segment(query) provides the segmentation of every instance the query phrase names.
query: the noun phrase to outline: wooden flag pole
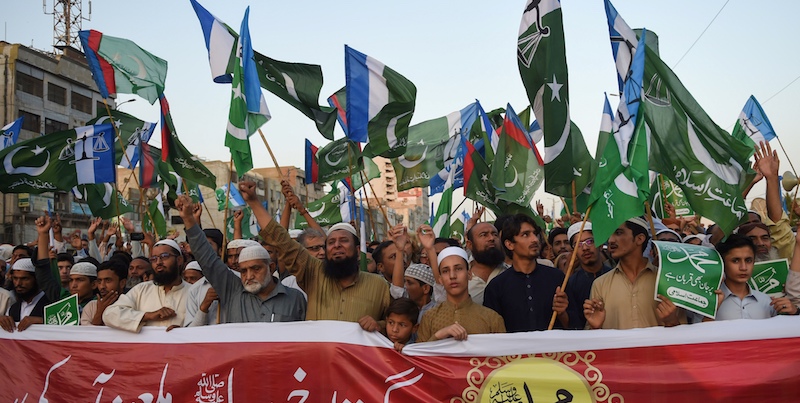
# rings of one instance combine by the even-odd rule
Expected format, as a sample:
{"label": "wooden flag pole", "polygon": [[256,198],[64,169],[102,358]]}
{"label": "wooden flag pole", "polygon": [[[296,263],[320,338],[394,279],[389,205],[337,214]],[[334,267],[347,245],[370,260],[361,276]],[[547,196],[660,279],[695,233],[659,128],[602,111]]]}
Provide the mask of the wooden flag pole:
{"label": "wooden flag pole", "polygon": [[259,127],[258,131],[271,157],[275,166],[278,171],[280,176],[282,176],[282,173],[279,165],[276,158],[263,133],[261,129]]}
{"label": "wooden flag pole", "polygon": [[221,258],[224,257],[224,253],[227,247],[228,240],[227,239],[227,221],[229,213],[229,208],[230,191],[232,184],[233,163],[233,159],[232,155],[229,164],[229,180],[227,190],[226,192],[225,209],[223,227],[223,244],[220,253]]}
{"label": "wooden flag pole", "polygon": [[[120,144],[122,152],[128,164],[131,168],[131,176],[139,183],[132,165],[130,158],[125,151],[127,149],[122,142],[120,133],[118,128],[114,121],[110,108],[106,100],[104,98],[103,102],[107,111],[110,122],[115,131],[116,137],[117,142]],[[123,191],[127,186],[127,182],[124,186]],[[116,183],[115,188],[116,190]]]}
{"label": "wooden flag pole", "polygon": [[[572,274],[573,268],[577,254],[577,250],[573,249],[567,269],[564,279],[562,283],[561,290],[563,292],[567,285],[569,279]],[[589,217],[592,206],[589,206],[586,212],[580,228],[578,233],[576,235],[579,237],[576,239],[580,239],[580,236],[584,230],[585,225]],[[549,324],[548,326],[548,330],[552,330],[554,326],[558,313],[554,310]]]}
{"label": "wooden flag pole", "polygon": [[371,207],[370,200],[368,194],[366,190],[366,184],[370,182],[366,180],[366,176],[364,174],[362,170],[360,173],[362,180],[362,189],[364,190],[363,194],[367,201],[368,207],[369,212],[370,210],[369,218],[370,216],[370,225],[372,230],[373,238],[377,232],[376,231],[374,220],[372,219],[371,212]]}
{"label": "wooden flag pole", "polygon": [[367,182],[371,190],[376,201],[376,203],[380,209],[385,220],[386,225],[388,226],[389,222],[387,214],[384,208],[380,203],[372,186],[370,182]]}
{"label": "wooden flag pole", "polygon": [[779,136],[774,137],[778,140],[779,145],[783,151],[787,158],[787,162],[788,161],[791,168],[796,177],[798,176],[794,166],[793,165],[791,160],[782,143]]}
{"label": "wooden flag pole", "polygon": [[205,209],[208,215],[211,222],[213,228],[217,228],[212,215],[205,202],[204,202],[202,203],[201,203]]}
{"label": "wooden flag pole", "polygon": [[645,206],[645,210],[647,218],[648,221],[650,226],[653,241],[656,237],[656,232],[653,219],[652,217],[652,213],[649,202],[647,200],[644,204]]}
{"label": "wooden flag pole", "polygon": [[572,205],[572,211],[578,211],[577,202],[577,200],[576,181],[573,179],[571,183],[572,199],[573,204]]}

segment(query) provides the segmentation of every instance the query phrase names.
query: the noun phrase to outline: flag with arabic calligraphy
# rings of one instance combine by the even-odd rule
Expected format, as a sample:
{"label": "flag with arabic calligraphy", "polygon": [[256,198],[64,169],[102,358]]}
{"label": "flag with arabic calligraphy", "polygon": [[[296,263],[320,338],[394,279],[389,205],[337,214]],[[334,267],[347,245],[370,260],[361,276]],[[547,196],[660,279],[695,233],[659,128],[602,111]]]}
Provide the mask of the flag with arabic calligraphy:
{"label": "flag with arabic calligraphy", "polygon": [[[501,133],[495,161],[492,165],[491,178],[498,199],[513,203],[522,206],[530,205],[535,192],[540,186],[544,178],[542,159],[535,146],[529,142],[526,132],[510,104],[509,104],[506,109],[506,114]],[[497,160],[498,156],[503,160]]]}
{"label": "flag with arabic calligraphy", "polygon": [[[660,173],[680,187],[693,209],[699,214],[715,222],[725,234],[730,234],[746,216],[747,208],[741,193],[752,180],[755,173],[750,167],[749,157],[754,151],[749,145],[730,135],[714,123],[669,67],[662,61],[654,49],[638,45],[631,50],[634,59],[640,48],[645,48],[645,67],[641,108],[641,115],[651,135],[650,169]],[[636,33],[627,25],[608,0],[606,6],[612,43],[617,38],[622,38],[625,42],[636,43]]]}
{"label": "flag with arabic calligraphy", "polygon": [[328,144],[318,150],[316,156],[318,171],[318,178],[317,183],[327,183],[348,177],[357,173],[364,169],[364,164],[359,144],[345,137]]}
{"label": "flag with arabic calligraphy", "polygon": [[[315,201],[308,203],[306,209],[311,217],[321,226],[329,226],[341,222],[350,222],[352,218],[351,203],[351,193],[347,187],[339,181],[331,192],[325,196]],[[295,229],[305,229],[309,225],[304,217],[298,215],[295,222]]]}
{"label": "flag with arabic calligraphy", "polygon": [[163,91],[167,72],[167,62],[141,48],[130,40],[105,35],[95,30],[85,30],[78,33],[93,77],[103,98],[107,98],[118,93],[136,94],[154,104]]}
{"label": "flag with arabic calligraphy", "polygon": [[659,270],[657,278],[654,299],[659,295],[667,296],[677,306],[713,319],[716,315],[718,306],[715,291],[719,289],[723,280],[724,264],[722,257],[715,249],[707,247],[673,242],[653,241],[659,255]]}
{"label": "flag with arabic calligraphy", "polygon": [[160,97],[161,114],[162,154],[162,161],[167,162],[178,175],[188,181],[194,182],[212,189],[216,189],[216,177],[203,165],[201,161],[184,146],[178,137],[173,122],[168,102],[163,93]]}

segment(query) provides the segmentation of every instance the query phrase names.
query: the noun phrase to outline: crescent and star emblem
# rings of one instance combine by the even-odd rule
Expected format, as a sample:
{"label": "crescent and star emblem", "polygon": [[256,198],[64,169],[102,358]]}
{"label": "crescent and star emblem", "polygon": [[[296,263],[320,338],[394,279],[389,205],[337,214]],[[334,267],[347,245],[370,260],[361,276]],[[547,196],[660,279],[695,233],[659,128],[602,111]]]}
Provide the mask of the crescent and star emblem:
{"label": "crescent and star emblem", "polygon": [[45,172],[49,165],[50,159],[50,152],[41,146],[37,146],[32,150],[33,154],[37,156],[43,152],[47,152],[47,157],[45,162],[42,166],[36,167],[29,166],[17,167],[13,166],[13,157],[20,151],[25,148],[30,148],[26,146],[22,146],[11,151],[7,154],[4,160],[4,167],[7,174],[19,174],[33,176],[38,176]]}

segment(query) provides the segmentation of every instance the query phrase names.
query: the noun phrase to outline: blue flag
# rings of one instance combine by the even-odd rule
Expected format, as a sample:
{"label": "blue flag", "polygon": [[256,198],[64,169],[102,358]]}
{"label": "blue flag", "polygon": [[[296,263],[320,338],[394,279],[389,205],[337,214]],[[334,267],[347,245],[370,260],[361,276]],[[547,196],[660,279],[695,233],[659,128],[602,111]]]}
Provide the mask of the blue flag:
{"label": "blue flag", "polygon": [[74,147],[74,163],[77,173],[77,184],[111,183],[116,181],[116,164],[114,143],[115,139],[115,131],[110,123],[100,125],[76,128],[76,139]]}
{"label": "blue flag", "polygon": [[20,132],[24,117],[21,117],[1,128],[0,130],[1,134],[0,141],[0,150],[12,145],[16,144],[18,140]]}
{"label": "blue flag", "polygon": [[761,106],[754,96],[751,95],[739,116],[731,136],[747,142],[752,141],[754,146],[763,141],[770,141],[777,137],[771,124],[767,116],[764,112]]}

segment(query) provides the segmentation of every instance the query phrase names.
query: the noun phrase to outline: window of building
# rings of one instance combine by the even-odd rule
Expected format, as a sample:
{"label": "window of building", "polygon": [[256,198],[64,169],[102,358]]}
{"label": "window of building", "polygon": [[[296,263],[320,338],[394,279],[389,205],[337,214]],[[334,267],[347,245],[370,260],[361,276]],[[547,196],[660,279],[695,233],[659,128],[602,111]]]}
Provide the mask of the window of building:
{"label": "window of building", "polygon": [[91,98],[85,96],[72,91],[71,98],[71,108],[75,110],[89,114],[92,114]]}
{"label": "window of building", "polygon": [[16,90],[40,97],[44,96],[43,95],[43,82],[42,80],[26,74],[17,71],[16,80]]}
{"label": "window of building", "polygon": [[102,101],[97,101],[96,104],[96,109],[94,115],[97,116],[101,114],[101,113],[106,114],[106,110],[105,105]]}
{"label": "window of building", "polygon": [[68,130],[68,124],[61,122],[49,118],[45,118],[45,129],[44,134],[48,134],[56,132]]}
{"label": "window of building", "polygon": [[48,94],[47,98],[48,100],[57,104],[67,106],[67,101],[66,96],[67,92],[65,88],[59,86],[53,83],[48,83]]}
{"label": "window of building", "polygon": [[41,118],[39,115],[24,111],[20,110],[19,115],[24,118],[23,120],[22,129],[25,130],[31,131],[36,133],[40,133],[41,129]]}

